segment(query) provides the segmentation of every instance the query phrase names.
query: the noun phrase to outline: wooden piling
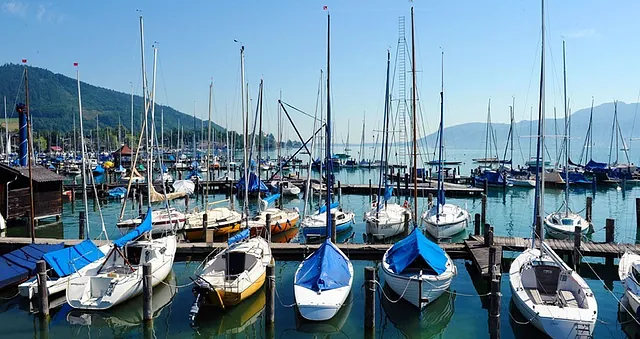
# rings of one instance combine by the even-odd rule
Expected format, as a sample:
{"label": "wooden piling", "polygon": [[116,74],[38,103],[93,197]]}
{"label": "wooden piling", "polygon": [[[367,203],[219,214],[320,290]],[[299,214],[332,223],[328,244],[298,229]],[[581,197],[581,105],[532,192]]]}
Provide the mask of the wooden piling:
{"label": "wooden piling", "polygon": [[488,179],[485,178],[484,181],[483,189],[485,196],[488,192]]}
{"label": "wooden piling", "polygon": [[494,237],[493,231],[493,227],[489,224],[485,224],[484,231],[484,246],[487,247],[493,246],[493,235]]}
{"label": "wooden piling", "polygon": [[208,214],[206,210],[205,208],[205,210],[202,217],[202,221],[203,237],[203,241],[208,242],[207,236],[208,230]]}
{"label": "wooden piling", "polygon": [[153,311],[152,304],[153,288],[152,279],[151,264],[146,262],[143,266],[143,319],[145,322],[153,320]]}
{"label": "wooden piling", "polygon": [[139,215],[143,215],[142,214],[143,196],[141,191],[139,191],[138,194],[139,194],[138,199],[138,211]]}
{"label": "wooden piling", "polygon": [[500,315],[501,299],[502,295],[500,291],[500,280],[497,278],[491,280],[491,295],[490,300],[489,323],[489,333],[491,339],[500,339]]}
{"label": "wooden piling", "polygon": [[265,229],[266,239],[271,239],[271,217],[272,219],[271,213],[267,213],[265,217]]}
{"label": "wooden piling", "polygon": [[364,321],[365,337],[373,338],[375,334],[375,307],[376,309],[375,300],[376,295],[375,272],[375,268],[370,266],[366,267],[364,271],[365,287],[365,300]]}
{"label": "wooden piling", "polygon": [[136,204],[135,205],[137,194],[137,189],[134,187],[132,190],[131,198],[132,202],[131,204],[132,210],[135,210]]}
{"label": "wooden piling", "polygon": [[276,297],[275,292],[276,287],[275,278],[275,266],[273,262],[267,265],[266,270],[266,304],[265,308],[266,312],[265,321],[265,325],[267,333],[272,332],[273,330],[275,319],[275,301]]}
{"label": "wooden piling", "polygon": [[405,173],[404,180],[405,178],[404,184],[405,182],[405,191],[408,192],[410,191],[408,191],[409,183],[409,174],[407,173]]}
{"label": "wooden piling", "polygon": [[47,319],[49,316],[49,310],[48,291],[46,281],[47,281],[46,264],[45,260],[39,260],[37,263],[37,271],[38,293],[38,301],[39,313],[41,317]]}
{"label": "wooden piling", "polygon": [[638,238],[638,236],[640,233],[640,198],[636,198],[635,201],[636,220],[636,238]]}
{"label": "wooden piling", "polygon": [[606,236],[605,237],[605,242],[608,243],[613,243],[614,241],[615,224],[615,220],[611,218],[607,218],[606,220],[605,231]]}
{"label": "wooden piling", "polygon": [[400,172],[398,169],[397,176],[397,196],[400,197],[401,195],[400,177]]}
{"label": "wooden piling", "polygon": [[481,196],[481,224],[483,227],[486,223],[486,219],[487,201],[487,197],[486,193],[483,193]]}
{"label": "wooden piling", "polygon": [[582,235],[580,226],[575,226],[574,233],[574,247],[572,251],[572,257],[574,271],[579,272],[579,268],[581,261],[581,257],[579,251],[580,251],[581,241]]}
{"label": "wooden piling", "polygon": [[186,195],[185,198],[185,212],[186,214],[189,210],[189,195]]}
{"label": "wooden piling", "polygon": [[75,214],[75,187],[72,187],[71,190],[71,208],[72,214]]}
{"label": "wooden piling", "polygon": [[370,177],[369,180],[369,197],[372,197],[373,193],[372,186],[372,181]]}
{"label": "wooden piling", "polygon": [[409,222],[410,217],[410,213],[407,211],[405,211],[404,214],[404,234],[406,238],[410,232],[410,225],[409,227],[410,221]]}
{"label": "wooden piling", "polygon": [[[592,204],[593,198],[589,196],[587,197],[586,198],[586,206],[585,210],[586,215],[586,219],[590,224],[592,221]],[[639,207],[638,206],[638,198],[636,202],[636,207]],[[638,210],[637,208],[635,209]]]}
{"label": "wooden piling", "polygon": [[85,237],[85,224],[86,218],[85,211],[83,210],[79,212],[79,222],[78,239],[84,239]]}
{"label": "wooden piling", "polygon": [[428,208],[431,208],[433,204],[433,195],[432,193],[428,193],[428,198],[427,196],[428,202]]}
{"label": "wooden piling", "polygon": [[478,236],[480,235],[481,221],[481,215],[478,213],[477,212],[474,216],[474,235]]}
{"label": "wooden piling", "polygon": [[336,225],[337,217],[335,213],[331,213],[331,220],[332,218],[331,225],[331,241],[334,243],[336,243]]}
{"label": "wooden piling", "polygon": [[489,280],[493,280],[495,276],[496,256],[496,249],[492,244],[489,248],[489,256],[488,260],[489,262],[488,270],[489,276]]}

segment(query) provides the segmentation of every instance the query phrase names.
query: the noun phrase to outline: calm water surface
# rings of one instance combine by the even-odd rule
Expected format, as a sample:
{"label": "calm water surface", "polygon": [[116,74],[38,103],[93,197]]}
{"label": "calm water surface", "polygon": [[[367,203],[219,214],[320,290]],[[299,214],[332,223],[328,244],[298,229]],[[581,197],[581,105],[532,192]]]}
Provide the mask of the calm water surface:
{"label": "calm water surface", "polygon": [[[403,301],[393,302],[399,297],[386,288],[378,293],[376,315],[376,336],[382,338],[477,338],[488,337],[487,309],[488,301],[477,295],[487,293],[487,288],[464,260],[455,260],[459,272],[448,292],[420,313]],[[225,311],[203,309],[195,327],[189,326],[188,315],[193,299],[190,285],[176,288],[171,286],[188,285],[200,262],[175,262],[172,278],[154,289],[154,304],[155,318],[153,335],[157,338],[214,338],[218,337],[259,338],[264,337],[264,292],[260,292],[233,309]],[[0,303],[0,337],[23,338],[63,338],[78,337],[105,338],[118,337],[123,338],[142,337],[142,301],[138,297],[106,313],[89,313],[73,311],[64,306],[64,296],[51,302],[63,305],[52,310],[48,333],[40,329],[37,316],[30,313],[30,304],[20,298],[11,298],[17,290],[2,292]],[[317,324],[302,321],[293,306],[293,276],[299,262],[276,263],[277,290],[275,338],[363,338],[364,299],[362,286],[364,267],[377,265],[376,262],[354,261],[355,274],[352,292],[347,304],[331,322]],[[635,198],[640,196],[640,187],[630,186],[623,189],[599,187],[595,193],[590,189],[576,188],[571,190],[570,205],[574,211],[583,211],[587,196],[594,196],[593,215],[595,232],[590,236],[594,240],[603,242],[605,218],[616,219],[615,242],[636,242]],[[617,267],[605,267],[603,260],[593,259],[581,266],[581,272],[595,293],[600,310],[594,338],[625,338],[625,331],[635,336],[637,329],[633,321],[625,320],[620,325],[616,298],[622,297],[623,289],[617,278]],[[489,192],[487,221],[496,228],[496,235],[528,237],[532,220],[533,190],[523,189],[508,189],[506,194],[499,190]],[[501,338],[538,338],[542,335],[531,326],[517,324],[525,321],[512,306],[508,278],[505,274],[502,279]],[[39,226],[36,234],[40,237],[78,238],[78,214],[83,204],[78,200],[73,209],[70,203],[65,203],[62,223]],[[356,221],[349,233],[338,236],[339,241],[364,242],[365,227],[362,217],[368,205],[368,197],[343,195],[341,199],[344,207],[356,212]],[[376,186],[379,174],[376,170],[359,170],[350,172],[342,170],[335,176],[344,183],[368,183],[369,177]],[[115,226],[121,205],[117,203],[106,203],[101,208],[106,230],[111,239],[120,235]],[[548,189],[545,195],[545,211],[549,213],[560,207],[564,198],[562,190]],[[101,218],[90,201],[89,230],[92,237],[97,237],[101,232]],[[447,201],[465,206],[472,213],[480,213],[480,199],[451,199]],[[8,229],[8,236],[25,236],[26,230],[22,227]],[[284,206],[303,208],[302,199],[287,199]],[[125,211],[127,217],[137,214],[137,206],[132,206],[130,199]],[[287,235],[294,241],[305,241],[294,232]],[[191,198],[190,207],[201,206],[202,201]],[[419,208],[423,211],[427,198],[419,198]],[[224,199],[224,195],[209,196],[209,201]],[[184,208],[184,199],[174,202],[175,207]],[[464,174],[472,164],[462,164]],[[505,252],[505,258],[514,254]]]}

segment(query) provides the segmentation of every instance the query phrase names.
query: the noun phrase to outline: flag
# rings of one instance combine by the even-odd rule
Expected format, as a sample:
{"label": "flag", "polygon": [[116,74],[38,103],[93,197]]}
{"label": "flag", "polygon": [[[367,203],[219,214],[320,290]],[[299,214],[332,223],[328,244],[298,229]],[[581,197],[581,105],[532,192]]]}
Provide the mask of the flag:
{"label": "flag", "polygon": [[324,11],[328,10],[328,6],[324,5],[326,6],[323,6],[323,10],[326,10]]}
{"label": "flag", "polygon": [[27,63],[27,59],[22,59],[22,63]]}
{"label": "flag", "polygon": [[76,62],[73,63],[74,66],[78,66],[78,63]]}

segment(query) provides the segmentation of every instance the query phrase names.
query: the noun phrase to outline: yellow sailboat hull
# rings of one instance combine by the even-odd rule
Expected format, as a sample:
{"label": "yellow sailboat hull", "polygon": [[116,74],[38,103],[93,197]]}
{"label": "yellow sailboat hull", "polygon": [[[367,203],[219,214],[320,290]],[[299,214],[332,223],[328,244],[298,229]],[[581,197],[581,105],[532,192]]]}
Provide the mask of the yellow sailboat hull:
{"label": "yellow sailboat hull", "polygon": [[[209,227],[208,229],[213,232],[213,236],[216,237],[225,236],[242,230],[243,226],[241,222],[231,224],[217,227]],[[201,241],[204,237],[204,230],[201,226],[200,228],[190,228],[185,230],[185,236],[187,240],[192,241]]]}
{"label": "yellow sailboat hull", "polygon": [[265,272],[254,282],[249,287],[242,291],[234,291],[234,287],[224,288],[217,288],[209,292],[206,299],[208,304],[223,309],[237,305],[251,296],[261,288],[265,282],[266,272]]}

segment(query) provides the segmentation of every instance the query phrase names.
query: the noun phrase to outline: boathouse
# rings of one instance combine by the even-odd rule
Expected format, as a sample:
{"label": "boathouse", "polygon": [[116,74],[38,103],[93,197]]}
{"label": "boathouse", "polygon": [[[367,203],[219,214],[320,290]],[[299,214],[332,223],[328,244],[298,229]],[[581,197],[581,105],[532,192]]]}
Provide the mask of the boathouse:
{"label": "boathouse", "polygon": [[127,144],[123,144],[119,150],[113,152],[112,155],[116,168],[122,166],[126,168],[130,168],[133,157],[132,157],[134,153],[131,148]]}
{"label": "boathouse", "polygon": [[[16,220],[28,217],[30,212],[30,201],[29,172],[28,167],[11,167],[0,163],[0,212],[6,221]],[[37,220],[52,217],[60,218],[63,210],[62,201],[63,177],[41,166],[32,166],[32,174],[33,184],[35,219]]]}

